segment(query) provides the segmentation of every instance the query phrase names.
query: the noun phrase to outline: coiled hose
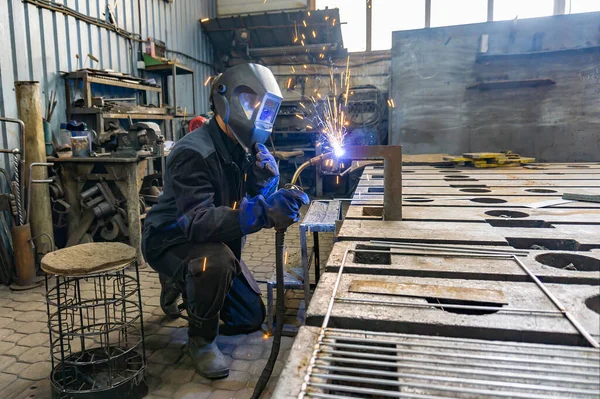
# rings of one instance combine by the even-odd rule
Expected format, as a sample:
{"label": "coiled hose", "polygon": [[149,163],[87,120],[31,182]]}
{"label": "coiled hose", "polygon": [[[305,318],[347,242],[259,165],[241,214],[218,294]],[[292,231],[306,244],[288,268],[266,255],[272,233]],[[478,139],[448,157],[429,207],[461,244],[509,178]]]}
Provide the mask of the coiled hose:
{"label": "coiled hose", "polygon": [[275,236],[276,256],[276,292],[277,296],[276,301],[276,324],[270,356],[258,380],[252,395],[250,399],[258,399],[264,390],[272,374],[280,349],[284,315],[285,310],[284,303],[284,249],[285,231],[277,231]]}

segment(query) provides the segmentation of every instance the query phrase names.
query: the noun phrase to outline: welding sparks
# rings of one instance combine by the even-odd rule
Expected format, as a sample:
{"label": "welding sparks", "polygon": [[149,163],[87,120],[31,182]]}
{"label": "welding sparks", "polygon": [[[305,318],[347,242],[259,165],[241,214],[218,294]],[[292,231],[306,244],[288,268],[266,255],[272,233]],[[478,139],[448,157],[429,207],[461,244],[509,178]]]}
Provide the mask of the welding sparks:
{"label": "welding sparks", "polygon": [[303,19],[303,24],[306,29],[307,26],[305,19],[304,21]]}
{"label": "welding sparks", "polygon": [[295,69],[293,65],[291,67],[291,72],[294,73],[295,73]]}
{"label": "welding sparks", "polygon": [[235,210],[237,206],[237,201],[234,201],[234,203],[232,207],[233,210]]}
{"label": "welding sparks", "polygon": [[339,185],[339,175],[337,175],[336,178],[336,184]]}
{"label": "welding sparks", "polygon": [[303,120],[305,118],[299,114],[296,114],[296,117]]}
{"label": "welding sparks", "polygon": [[207,22],[211,19],[208,18],[205,18],[201,19],[201,21],[202,23]]}
{"label": "welding sparks", "polygon": [[309,10],[307,13],[308,16],[311,16],[311,12]]}
{"label": "welding sparks", "polygon": [[395,108],[395,103],[393,99],[388,99],[387,102],[389,107],[391,108]]}
{"label": "welding sparks", "polygon": [[306,39],[306,35],[305,37],[304,33],[301,34],[302,38],[302,39]]}
{"label": "welding sparks", "polygon": [[316,38],[316,33],[313,29],[312,34],[313,38]]}
{"label": "welding sparks", "polygon": [[207,257],[205,257],[204,260],[203,264],[203,268],[202,270],[203,272],[206,271],[207,261]]}
{"label": "welding sparks", "polygon": [[305,44],[303,40],[301,42],[302,47],[303,46],[305,46]]}
{"label": "welding sparks", "polygon": [[289,78],[287,84],[287,89],[289,90],[291,88],[293,80],[292,78]]}
{"label": "welding sparks", "polygon": [[284,264],[287,264],[288,258],[288,251],[286,251],[284,257]]}
{"label": "welding sparks", "polygon": [[299,104],[302,108],[306,108],[304,104],[301,102],[299,102]]}
{"label": "welding sparks", "polygon": [[206,86],[212,81],[213,77],[214,76],[208,76],[204,83],[204,86]]}

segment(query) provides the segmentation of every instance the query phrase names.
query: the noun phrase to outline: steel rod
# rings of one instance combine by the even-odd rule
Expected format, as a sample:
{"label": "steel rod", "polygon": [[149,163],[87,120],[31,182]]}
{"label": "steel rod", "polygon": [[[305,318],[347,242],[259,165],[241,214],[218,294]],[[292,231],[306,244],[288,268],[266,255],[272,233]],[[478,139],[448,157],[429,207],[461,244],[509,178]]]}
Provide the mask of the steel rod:
{"label": "steel rod", "polygon": [[475,251],[487,253],[501,253],[509,255],[513,255],[518,253],[526,255],[530,253],[524,250],[494,249],[483,248],[481,249],[464,246],[460,246],[437,244],[427,244],[404,242],[385,241],[377,240],[370,240],[369,243],[376,245],[382,245],[394,247],[397,246],[399,247],[406,246],[416,247],[428,249],[440,248],[441,249],[447,249],[458,252],[468,252]]}
{"label": "steel rod", "polygon": [[[517,378],[526,379],[545,380],[555,382],[564,382],[589,385],[600,385],[597,379],[597,373],[581,373],[565,370],[552,370],[551,372],[558,375],[556,377],[536,374],[508,373],[500,371],[506,369],[506,365],[500,364],[490,364],[455,362],[436,359],[437,360],[414,358],[407,358],[399,362],[394,361],[390,362],[351,358],[345,358],[326,356],[322,356],[318,360],[325,363],[344,363],[359,364],[367,366],[420,369],[423,370],[438,371],[458,374],[463,373],[486,375],[493,377]],[[548,368],[524,367],[513,365],[509,368],[514,371],[532,372],[549,373]],[[565,378],[564,375],[573,375],[585,377],[594,378],[594,380],[571,378]],[[456,367],[441,367],[422,365],[419,363],[432,364],[440,364]],[[497,370],[484,371],[480,368],[496,369]],[[478,367],[478,369],[470,368],[460,369],[465,366],[470,367]],[[321,365],[317,363],[316,368],[321,368]]]}
{"label": "steel rod", "polygon": [[317,388],[338,391],[342,391],[361,394],[370,395],[372,398],[374,394],[375,395],[398,398],[407,398],[430,399],[446,399],[450,397],[446,396],[440,396],[426,395],[407,393],[396,391],[398,392],[393,392],[375,389],[346,386],[322,383],[311,383],[310,386]]}
{"label": "steel rod", "polygon": [[[461,343],[479,343],[484,344],[487,346],[499,346],[504,347],[507,342],[491,341],[487,341],[452,337],[438,336],[426,336],[428,337],[421,336],[421,338],[425,338],[429,341],[437,341]],[[395,333],[379,331],[369,331],[364,333],[372,336],[408,338],[414,339],[416,336],[411,334]],[[327,335],[337,334],[356,334],[361,332],[354,330],[331,327],[327,327]],[[525,345],[530,348],[536,347],[542,349],[549,349],[548,344],[525,343],[520,345]],[[600,355],[600,351],[592,348],[584,347],[578,347],[577,351],[584,351]],[[550,348],[559,348],[563,350],[572,350],[573,348],[569,346],[562,346],[554,345]]]}
{"label": "steel rod", "polygon": [[588,342],[592,347],[596,348],[600,348],[600,345],[591,335],[562,304],[546,287],[526,266],[515,256],[514,257],[515,260],[520,266],[530,277],[544,293],[553,303],[564,315],[578,331]]}
{"label": "steel rod", "polygon": [[[369,343],[387,345],[398,345],[416,347],[432,348],[437,350],[441,349],[456,350],[456,345],[447,345],[431,343],[419,343],[403,341],[381,340],[365,338],[349,337],[333,337],[326,335],[325,339],[328,342],[336,342],[336,340],[343,340],[346,342],[352,342]],[[564,354],[550,353],[542,353],[534,351],[530,351],[525,348],[518,348],[518,351],[513,350],[513,351],[491,348],[485,348],[469,347],[462,344],[460,345],[461,351],[466,351],[495,353],[524,355],[531,355],[535,356],[556,358],[558,357],[570,359],[581,359],[581,356]],[[481,344],[485,345],[485,343],[478,343]]]}
{"label": "steel rod", "polygon": [[[508,259],[512,259],[512,254],[508,254],[482,253],[478,254],[476,253],[471,254],[460,252],[462,253],[454,253],[453,251],[441,250],[443,249],[435,250],[432,251],[440,251],[443,253],[437,253],[433,254],[429,253],[407,253],[410,255],[414,254],[415,255],[438,256],[441,257],[450,255],[455,257],[464,258],[470,258],[487,259],[491,258]],[[397,252],[389,250],[364,249],[355,249],[356,252],[363,253],[379,253],[395,255],[406,255],[406,252]],[[412,249],[411,247],[406,249]],[[420,250],[416,248],[415,250]]]}
{"label": "steel rod", "polygon": [[306,394],[306,390],[310,382],[310,378],[319,352],[321,343],[324,337],[331,313],[333,307],[335,302],[335,296],[339,287],[344,267],[347,259],[348,253],[353,251],[351,249],[347,249],[344,254],[333,289],[333,293],[330,299],[325,317],[324,318],[316,344],[313,353],[309,362],[302,386],[298,398],[303,399]]}
{"label": "steel rod", "polygon": [[429,303],[425,304],[417,303],[390,301],[386,301],[369,299],[351,298],[343,298],[339,297],[335,298],[336,302],[345,303],[343,302],[354,303],[376,304],[385,306],[408,307],[426,308],[430,307],[456,309],[489,311],[511,313],[524,313],[550,315],[558,316],[562,317],[562,313],[557,311],[545,310],[527,309],[487,306],[463,305],[451,304]]}
{"label": "steel rod", "polygon": [[[486,380],[480,380],[469,378],[452,377],[433,375],[409,373],[366,369],[359,369],[348,367],[324,366],[320,366],[319,369],[331,371],[339,371],[354,374],[363,374],[384,377],[394,377],[396,380],[384,379],[378,379],[378,383],[385,385],[385,381],[392,382],[387,385],[394,385],[401,386],[405,384],[405,379],[426,380],[456,384],[485,385],[492,387],[505,388],[511,388],[527,390],[539,390],[551,392],[562,392],[588,395],[596,393],[598,391],[585,389],[576,389],[552,386],[544,386],[537,384],[529,384],[513,382]],[[325,377],[333,379],[340,377],[347,378],[342,374],[328,374],[333,377]],[[404,380],[398,382],[399,377]]]}
{"label": "steel rod", "polygon": [[[512,391],[508,392],[504,392],[492,389],[487,389],[469,388],[462,386],[458,387],[448,386],[443,386],[436,384],[427,384],[411,383],[404,381],[398,381],[382,379],[363,378],[354,376],[332,375],[316,373],[314,376],[318,378],[325,378],[332,381],[338,381],[353,382],[371,384],[389,385],[391,387],[410,387],[428,390],[443,391],[458,393],[468,393],[478,395],[483,395],[507,397],[512,398],[535,399],[552,399],[556,398],[555,396],[539,395],[529,392],[524,393]],[[340,385],[337,389],[343,391],[354,392],[355,387],[351,386]],[[374,389],[368,389],[373,393],[381,394],[381,392],[397,394],[397,392]]]}
{"label": "steel rod", "polygon": [[[500,358],[476,355],[454,354],[438,354],[437,356],[444,358],[476,360],[497,362],[501,361],[524,364],[538,364],[552,367],[555,363],[548,361],[530,361],[527,359],[522,359]],[[321,352],[330,354],[343,355],[349,358],[354,357],[362,359],[373,359],[399,361],[406,360],[406,358],[402,356],[396,356],[383,354],[369,353],[363,353],[341,350],[331,351],[321,350]],[[396,350],[396,354],[413,355],[423,355],[424,353],[420,351],[408,350]],[[577,367],[582,367],[582,365],[577,363],[571,364],[563,362],[560,366]],[[588,364],[586,367],[590,367]]]}

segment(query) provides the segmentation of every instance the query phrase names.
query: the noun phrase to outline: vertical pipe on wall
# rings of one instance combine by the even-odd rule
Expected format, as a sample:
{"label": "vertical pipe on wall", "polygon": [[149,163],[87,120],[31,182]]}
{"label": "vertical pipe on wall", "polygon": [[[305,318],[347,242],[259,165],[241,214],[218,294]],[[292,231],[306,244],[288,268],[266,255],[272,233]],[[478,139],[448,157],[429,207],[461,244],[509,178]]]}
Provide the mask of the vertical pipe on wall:
{"label": "vertical pipe on wall", "polygon": [[431,0],[425,0],[425,28],[429,28],[431,25]]}
{"label": "vertical pipe on wall", "polygon": [[372,2],[371,0],[367,0],[366,3],[366,51],[371,51],[372,49]]}
{"label": "vertical pipe on wall", "polygon": [[[29,181],[29,167],[31,163],[46,162],[45,145],[42,120],[42,113],[39,82],[27,82],[19,81],[15,83],[18,112],[18,116],[25,124],[25,162],[21,181],[25,182]],[[30,192],[26,192],[31,199],[31,215],[27,215],[31,225],[33,239],[47,235],[53,241],[53,229],[50,198],[47,184],[33,184]],[[34,168],[32,174],[33,180],[47,180],[47,170],[43,168]],[[39,253],[45,253],[51,251],[51,245],[41,245],[37,247]],[[47,243],[47,240],[40,239],[39,243]]]}
{"label": "vertical pipe on wall", "polygon": [[488,0],[487,9],[487,22],[491,22],[493,21],[494,7],[494,0]]}

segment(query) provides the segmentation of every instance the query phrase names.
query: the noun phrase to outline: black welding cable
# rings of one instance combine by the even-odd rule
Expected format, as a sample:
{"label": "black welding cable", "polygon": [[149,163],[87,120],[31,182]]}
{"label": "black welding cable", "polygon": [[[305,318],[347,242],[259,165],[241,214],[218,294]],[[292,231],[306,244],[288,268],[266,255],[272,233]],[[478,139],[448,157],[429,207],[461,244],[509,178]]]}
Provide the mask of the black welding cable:
{"label": "black welding cable", "polygon": [[258,380],[252,395],[250,399],[258,399],[264,390],[271,376],[279,353],[283,328],[284,308],[284,247],[285,231],[277,231],[275,239],[276,251],[276,291],[277,295],[276,302],[276,324],[270,356]]}

